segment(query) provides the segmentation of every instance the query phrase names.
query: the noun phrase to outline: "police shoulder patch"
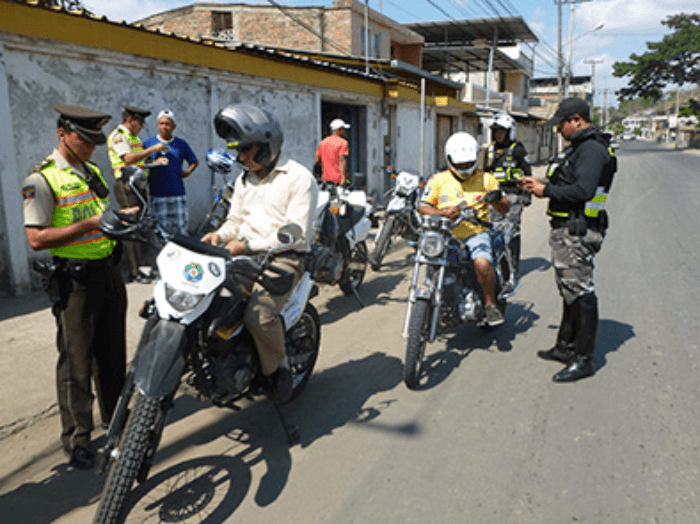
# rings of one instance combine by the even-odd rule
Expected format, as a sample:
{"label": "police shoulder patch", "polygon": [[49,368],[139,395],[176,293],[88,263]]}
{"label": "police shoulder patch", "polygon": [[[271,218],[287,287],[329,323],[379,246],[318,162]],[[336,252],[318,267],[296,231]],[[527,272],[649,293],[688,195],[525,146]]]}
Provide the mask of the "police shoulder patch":
{"label": "police shoulder patch", "polygon": [[36,186],[34,185],[28,185],[22,188],[23,201],[24,200],[26,200],[35,198],[36,194]]}

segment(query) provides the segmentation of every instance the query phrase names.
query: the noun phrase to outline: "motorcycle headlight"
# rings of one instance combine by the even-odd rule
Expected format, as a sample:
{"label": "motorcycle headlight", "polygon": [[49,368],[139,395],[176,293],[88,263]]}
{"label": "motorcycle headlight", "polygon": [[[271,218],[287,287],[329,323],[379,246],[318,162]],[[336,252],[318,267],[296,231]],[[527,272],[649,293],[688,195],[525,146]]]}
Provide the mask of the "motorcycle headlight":
{"label": "motorcycle headlight", "polygon": [[204,294],[194,294],[184,291],[175,289],[166,283],[165,286],[165,293],[168,303],[176,310],[180,312],[185,312],[193,309],[203,300],[206,295]]}
{"label": "motorcycle headlight", "polygon": [[427,231],[421,236],[419,248],[424,255],[430,257],[438,257],[443,252],[445,245],[445,241],[443,235],[437,232]]}

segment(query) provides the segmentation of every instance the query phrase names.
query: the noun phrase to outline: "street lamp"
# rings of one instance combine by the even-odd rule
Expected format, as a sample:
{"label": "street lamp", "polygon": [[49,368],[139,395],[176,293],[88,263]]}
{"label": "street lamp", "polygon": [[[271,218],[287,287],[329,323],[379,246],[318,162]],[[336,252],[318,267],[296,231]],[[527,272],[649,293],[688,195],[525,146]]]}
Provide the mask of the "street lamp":
{"label": "street lamp", "polygon": [[600,30],[604,27],[604,23],[601,22],[590,29],[580,34],[573,38],[571,38],[571,34],[572,30],[574,12],[573,7],[574,3],[572,5],[570,31],[570,38],[568,42],[568,53],[567,66],[566,81],[564,89],[564,97],[568,96],[568,92],[570,85],[571,72],[572,52],[573,42],[578,39],[592,32]]}

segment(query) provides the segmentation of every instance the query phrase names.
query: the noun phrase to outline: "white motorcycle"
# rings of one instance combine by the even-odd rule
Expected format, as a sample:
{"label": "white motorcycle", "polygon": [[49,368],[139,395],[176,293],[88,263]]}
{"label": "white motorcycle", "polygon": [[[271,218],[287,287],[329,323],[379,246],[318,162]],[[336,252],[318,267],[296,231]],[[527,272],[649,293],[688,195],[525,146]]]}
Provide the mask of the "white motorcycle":
{"label": "white motorcycle", "polygon": [[366,271],[368,259],[368,253],[366,241],[371,227],[371,206],[367,201],[366,193],[362,190],[339,187],[332,183],[324,182],[320,191],[314,222],[316,237],[312,246],[311,267],[311,277],[315,282],[333,285],[338,284],[346,295],[353,293],[362,305],[358,290],[363,281]]}
{"label": "white motorcycle", "polygon": [[384,258],[389,252],[397,236],[400,236],[408,240],[416,241],[419,237],[421,220],[418,210],[419,192],[423,185],[419,176],[405,171],[397,173],[389,166],[387,170],[395,180],[395,185],[389,192],[394,196],[388,201],[376,239],[374,249],[370,258],[370,263],[375,271],[379,269]]}

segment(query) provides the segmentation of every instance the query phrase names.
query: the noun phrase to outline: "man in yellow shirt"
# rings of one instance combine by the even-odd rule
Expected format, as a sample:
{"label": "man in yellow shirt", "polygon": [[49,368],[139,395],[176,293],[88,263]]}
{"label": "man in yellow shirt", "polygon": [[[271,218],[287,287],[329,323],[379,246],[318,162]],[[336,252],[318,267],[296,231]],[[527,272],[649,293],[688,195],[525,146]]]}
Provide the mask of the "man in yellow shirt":
{"label": "man in yellow shirt", "polygon": [[[477,141],[467,132],[459,132],[452,135],[445,144],[445,153],[448,170],[437,173],[429,179],[417,211],[424,215],[437,214],[455,221],[461,213],[459,203],[476,209],[478,218],[488,220],[488,204],[485,198],[487,192],[498,189],[498,182],[491,174],[477,172],[476,165],[479,149]],[[477,279],[483,290],[487,324],[492,327],[502,324],[505,319],[496,305],[495,294],[496,276],[492,266],[494,260],[490,237],[487,227],[464,221],[455,228],[452,233],[456,238],[464,240],[473,260]],[[495,209],[501,213],[506,213],[510,207],[507,198],[502,197],[500,201],[492,203]]]}

